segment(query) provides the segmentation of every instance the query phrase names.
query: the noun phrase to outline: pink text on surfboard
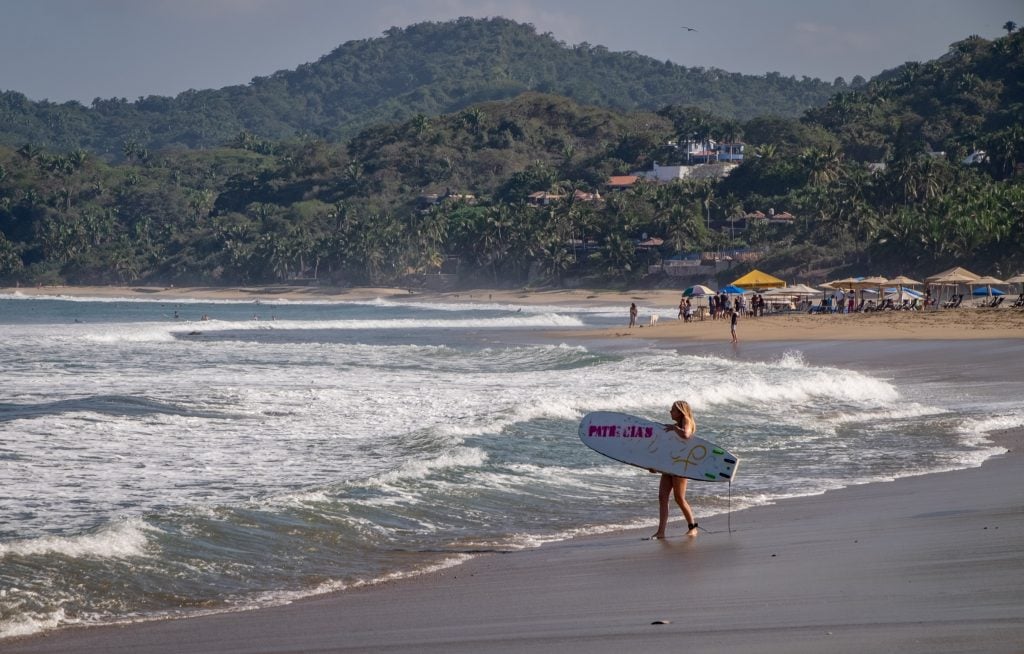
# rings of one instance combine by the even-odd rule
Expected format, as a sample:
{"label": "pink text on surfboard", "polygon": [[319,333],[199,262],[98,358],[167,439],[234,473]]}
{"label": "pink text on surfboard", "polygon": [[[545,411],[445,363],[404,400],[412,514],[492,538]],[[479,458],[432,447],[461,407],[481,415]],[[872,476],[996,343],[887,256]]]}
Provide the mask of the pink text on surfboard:
{"label": "pink text on surfboard", "polygon": [[630,425],[621,426],[617,425],[590,425],[588,431],[588,437],[612,437],[635,438],[652,438],[654,434],[653,427],[648,426]]}

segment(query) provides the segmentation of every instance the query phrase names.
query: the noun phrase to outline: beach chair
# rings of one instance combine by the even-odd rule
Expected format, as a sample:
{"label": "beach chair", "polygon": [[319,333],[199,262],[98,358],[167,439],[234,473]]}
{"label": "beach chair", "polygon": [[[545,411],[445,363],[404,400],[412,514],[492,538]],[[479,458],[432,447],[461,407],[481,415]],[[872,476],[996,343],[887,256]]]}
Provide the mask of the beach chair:
{"label": "beach chair", "polygon": [[1005,296],[999,296],[996,298],[994,298],[990,306],[992,308],[996,308],[1000,306],[1003,302],[1005,298]]}
{"label": "beach chair", "polygon": [[1024,307],[1024,293],[1022,293],[1017,299],[1012,306],[1012,307],[1017,308]]}

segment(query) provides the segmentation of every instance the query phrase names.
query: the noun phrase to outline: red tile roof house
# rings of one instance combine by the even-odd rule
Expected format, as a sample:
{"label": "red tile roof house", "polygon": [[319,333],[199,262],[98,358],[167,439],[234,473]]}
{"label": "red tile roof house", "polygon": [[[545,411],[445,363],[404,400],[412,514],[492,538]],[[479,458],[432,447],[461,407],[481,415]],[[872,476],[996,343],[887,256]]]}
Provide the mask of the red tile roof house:
{"label": "red tile roof house", "polygon": [[611,176],[606,183],[607,187],[612,190],[621,190],[631,188],[640,178],[636,175],[625,175],[623,176]]}

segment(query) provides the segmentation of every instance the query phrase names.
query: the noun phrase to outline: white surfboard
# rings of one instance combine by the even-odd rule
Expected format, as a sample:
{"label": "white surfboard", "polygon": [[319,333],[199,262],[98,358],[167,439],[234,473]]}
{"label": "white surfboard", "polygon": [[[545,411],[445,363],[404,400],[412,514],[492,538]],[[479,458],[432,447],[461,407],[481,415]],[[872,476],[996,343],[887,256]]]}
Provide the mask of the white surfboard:
{"label": "white surfboard", "polygon": [[579,429],[579,435],[584,444],[603,455],[618,461],[643,468],[701,481],[729,482],[734,477],[739,458],[719,446],[695,436],[685,440],[673,430],[666,431],[665,424],[628,414],[613,412],[592,412],[583,417]]}

